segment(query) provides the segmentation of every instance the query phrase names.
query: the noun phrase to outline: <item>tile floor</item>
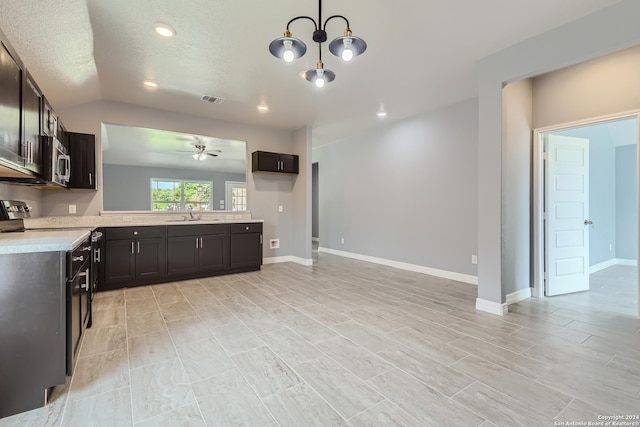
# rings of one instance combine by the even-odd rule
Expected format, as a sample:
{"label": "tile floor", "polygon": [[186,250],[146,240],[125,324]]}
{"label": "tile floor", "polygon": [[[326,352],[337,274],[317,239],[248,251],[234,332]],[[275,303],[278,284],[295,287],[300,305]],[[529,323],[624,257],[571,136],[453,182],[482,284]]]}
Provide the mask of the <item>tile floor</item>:
{"label": "tile floor", "polygon": [[[577,302],[567,298],[532,299],[511,306],[509,315],[502,318],[474,311],[475,286],[322,254],[312,268],[291,264],[267,265],[257,272],[101,293],[95,299],[94,327],[86,332],[74,375],[66,385],[56,388],[53,402],[46,407],[0,420],[0,426],[135,426],[140,427],[179,426],[553,426],[555,421],[597,421],[600,415],[640,414],[640,321],[626,314],[598,310],[579,295]],[[608,309],[615,308],[615,299],[608,300]],[[626,303],[624,291],[617,301]]]}

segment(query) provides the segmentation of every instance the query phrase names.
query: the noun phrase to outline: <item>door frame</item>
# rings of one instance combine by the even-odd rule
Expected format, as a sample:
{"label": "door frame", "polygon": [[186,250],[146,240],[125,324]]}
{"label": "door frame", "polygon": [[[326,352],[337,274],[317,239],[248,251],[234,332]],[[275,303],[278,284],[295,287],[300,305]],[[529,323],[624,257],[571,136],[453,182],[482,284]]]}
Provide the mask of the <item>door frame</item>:
{"label": "door frame", "polygon": [[[635,117],[638,124],[637,135],[638,141],[638,167],[637,171],[638,193],[637,201],[638,207],[638,234],[637,238],[638,252],[640,258],[640,109],[618,113],[544,127],[533,129],[532,158],[532,259],[533,285],[531,293],[533,297],[544,298],[544,228],[543,224],[544,190],[544,145],[542,139],[542,134],[563,129],[583,126],[622,119]],[[638,275],[637,289],[638,309],[637,317],[640,318],[640,275]]]}

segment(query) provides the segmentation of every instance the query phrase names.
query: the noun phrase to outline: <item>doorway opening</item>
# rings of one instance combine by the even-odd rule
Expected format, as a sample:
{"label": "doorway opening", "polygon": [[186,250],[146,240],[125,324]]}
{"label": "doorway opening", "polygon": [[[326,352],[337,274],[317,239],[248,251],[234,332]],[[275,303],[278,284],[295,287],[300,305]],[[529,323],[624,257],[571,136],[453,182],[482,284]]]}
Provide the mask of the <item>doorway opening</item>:
{"label": "doorway opening", "polygon": [[638,303],[640,290],[637,265],[638,253],[638,151],[640,111],[620,115],[534,130],[533,229],[534,287],[531,294],[536,297],[553,297],[568,303],[639,318],[640,312]]}

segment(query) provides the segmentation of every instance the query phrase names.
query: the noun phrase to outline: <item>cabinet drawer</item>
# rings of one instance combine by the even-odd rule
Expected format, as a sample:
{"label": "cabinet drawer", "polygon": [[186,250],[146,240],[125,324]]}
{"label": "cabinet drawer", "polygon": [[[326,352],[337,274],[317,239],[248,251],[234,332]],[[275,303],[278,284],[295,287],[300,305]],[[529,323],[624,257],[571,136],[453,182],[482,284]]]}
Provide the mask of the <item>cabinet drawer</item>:
{"label": "cabinet drawer", "polygon": [[240,223],[236,224],[231,224],[231,234],[252,233],[261,233],[263,224],[261,223]]}
{"label": "cabinet drawer", "polygon": [[166,231],[166,226],[129,226],[127,227],[111,227],[105,229],[105,239],[108,240],[129,239],[133,239],[151,237],[165,237]]}
{"label": "cabinet drawer", "polygon": [[203,225],[185,225],[167,226],[167,236],[171,237],[176,236],[196,236],[220,234],[229,234],[229,224],[209,224]]}

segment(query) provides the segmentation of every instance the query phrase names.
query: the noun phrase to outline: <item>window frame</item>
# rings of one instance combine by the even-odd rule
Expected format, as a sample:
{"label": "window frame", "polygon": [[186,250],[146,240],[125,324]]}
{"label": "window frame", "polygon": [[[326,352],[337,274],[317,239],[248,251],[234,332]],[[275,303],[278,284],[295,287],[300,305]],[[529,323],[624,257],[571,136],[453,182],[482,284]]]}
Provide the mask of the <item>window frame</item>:
{"label": "window frame", "polygon": [[[189,202],[185,200],[185,184],[205,184],[210,185],[209,200],[209,208],[201,211],[213,211],[213,204],[214,184],[213,180],[182,179],[174,178],[156,178],[152,177],[150,180],[150,210],[153,212],[177,212],[194,211],[187,209],[187,203],[195,203],[193,202]],[[179,183],[180,191],[180,200],[170,201],[154,201],[153,196],[154,182],[164,182]],[[168,210],[154,209],[154,204],[160,204],[158,203],[179,204],[178,209],[174,210]]]}

